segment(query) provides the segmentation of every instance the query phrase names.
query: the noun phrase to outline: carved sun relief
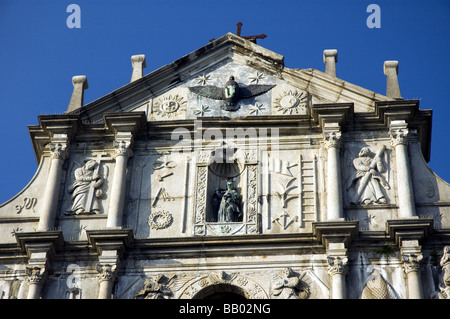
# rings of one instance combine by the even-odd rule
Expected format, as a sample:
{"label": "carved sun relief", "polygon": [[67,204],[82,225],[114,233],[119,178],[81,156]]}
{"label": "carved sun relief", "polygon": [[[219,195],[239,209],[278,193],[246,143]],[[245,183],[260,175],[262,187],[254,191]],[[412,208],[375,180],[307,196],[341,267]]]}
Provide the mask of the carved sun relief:
{"label": "carved sun relief", "polygon": [[169,95],[157,99],[155,102],[155,110],[157,115],[170,118],[177,116],[181,112],[185,111],[185,104],[188,102],[178,95]]}
{"label": "carved sun relief", "polygon": [[282,95],[276,98],[275,98],[273,107],[277,110],[278,113],[287,114],[307,114],[308,96],[306,92],[301,92],[290,90],[282,93]]}

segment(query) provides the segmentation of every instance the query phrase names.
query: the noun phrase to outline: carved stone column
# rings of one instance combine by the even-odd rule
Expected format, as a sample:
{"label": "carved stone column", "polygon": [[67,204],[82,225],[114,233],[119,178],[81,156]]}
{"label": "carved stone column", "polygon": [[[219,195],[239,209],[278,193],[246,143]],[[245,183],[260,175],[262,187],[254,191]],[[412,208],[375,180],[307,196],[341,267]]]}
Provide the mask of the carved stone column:
{"label": "carved stone column", "polygon": [[402,246],[401,251],[403,263],[403,269],[406,274],[407,285],[408,299],[422,299],[423,297],[422,286],[420,277],[421,273],[421,262],[423,258],[422,252],[417,240],[406,240],[402,242]]}
{"label": "carved stone column", "polygon": [[62,166],[67,156],[68,138],[66,134],[58,134],[49,145],[50,149],[51,161],[48,179],[46,184],[39,222],[37,231],[46,231],[54,229],[54,225],[59,198],[62,170]]}
{"label": "carved stone column", "polygon": [[111,264],[99,263],[97,266],[97,270],[99,273],[98,277],[99,283],[99,290],[98,299],[111,299],[113,286],[117,276],[117,272],[118,266],[117,264]]}
{"label": "carved stone column", "polygon": [[39,299],[41,296],[41,292],[43,285],[47,279],[47,272],[45,266],[41,265],[43,266],[29,266],[26,268],[26,272],[28,276],[27,279],[29,286],[28,290],[27,299]]}
{"label": "carved stone column", "polygon": [[347,297],[346,276],[348,272],[348,261],[346,249],[344,243],[330,243],[327,251],[328,269],[328,274],[330,275],[331,289],[330,299],[346,299]]}
{"label": "carved stone column", "polygon": [[398,200],[399,210],[399,218],[412,218],[416,216],[415,202],[413,186],[408,153],[408,134],[409,132],[405,121],[392,121],[390,126],[391,144],[395,148],[396,160]]}
{"label": "carved stone column", "polygon": [[327,151],[328,160],[327,161],[327,221],[336,220],[343,220],[343,206],[341,180],[341,166],[339,153],[341,140],[341,132],[336,130],[331,131],[325,131],[323,144]]}
{"label": "carved stone column", "polygon": [[116,139],[114,145],[116,153],[115,156],[115,160],[114,177],[111,190],[111,199],[109,205],[109,211],[107,221],[107,227],[121,227],[122,225],[123,210],[125,197],[126,181],[126,174],[128,158],[132,155],[131,145],[132,143],[133,137],[131,133],[120,133],[116,135]]}

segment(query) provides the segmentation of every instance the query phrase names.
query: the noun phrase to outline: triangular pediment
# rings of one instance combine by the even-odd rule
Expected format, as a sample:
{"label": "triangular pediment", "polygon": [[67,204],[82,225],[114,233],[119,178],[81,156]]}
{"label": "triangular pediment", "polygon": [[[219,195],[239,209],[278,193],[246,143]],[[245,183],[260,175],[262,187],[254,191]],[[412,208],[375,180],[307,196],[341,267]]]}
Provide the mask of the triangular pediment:
{"label": "triangular pediment", "polygon": [[[195,119],[199,117],[224,116],[231,118],[250,116],[279,115],[309,115],[312,104],[353,103],[355,113],[374,112],[376,102],[393,100],[315,69],[292,69],[285,67],[283,56],[236,35],[229,33],[199,49],[128,84],[74,111],[81,116],[82,121],[89,123],[98,123],[103,121],[103,113],[115,112],[145,111],[148,121],[181,120]],[[242,89],[241,96],[232,107],[226,107],[226,101],[217,97],[224,88],[231,75]]]}

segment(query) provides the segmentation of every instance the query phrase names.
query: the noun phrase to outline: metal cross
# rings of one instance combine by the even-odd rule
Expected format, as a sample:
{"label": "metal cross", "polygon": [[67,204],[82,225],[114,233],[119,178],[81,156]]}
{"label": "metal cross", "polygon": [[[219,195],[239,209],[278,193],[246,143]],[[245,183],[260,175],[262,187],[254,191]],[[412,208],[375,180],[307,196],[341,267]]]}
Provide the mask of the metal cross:
{"label": "metal cross", "polygon": [[[243,38],[248,40],[254,43],[256,43],[256,39],[263,39],[267,37],[267,35],[263,34],[258,35],[246,36],[241,36],[241,29],[243,24],[242,22],[238,22],[237,25],[237,31],[236,35]],[[214,38],[208,41],[212,42],[216,39]]]}
{"label": "metal cross", "polygon": [[236,35],[241,37],[245,39],[247,39],[255,43],[256,43],[256,39],[263,39],[267,37],[267,35],[263,34],[258,35],[246,36],[241,36],[241,29],[243,24],[242,22],[238,22],[237,25],[237,31]]}

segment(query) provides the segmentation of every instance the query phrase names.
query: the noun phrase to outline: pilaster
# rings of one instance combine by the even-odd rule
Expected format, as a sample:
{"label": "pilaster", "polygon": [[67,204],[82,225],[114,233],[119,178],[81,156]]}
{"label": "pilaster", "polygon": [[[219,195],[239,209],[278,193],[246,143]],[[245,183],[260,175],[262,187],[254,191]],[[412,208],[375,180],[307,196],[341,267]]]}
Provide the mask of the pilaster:
{"label": "pilaster", "polygon": [[399,218],[411,218],[416,216],[415,202],[413,185],[410,166],[410,162],[408,152],[408,136],[409,132],[406,121],[402,120],[395,120],[390,122],[390,127],[391,143],[395,150],[396,160],[397,182],[399,213]]}
{"label": "pilaster", "polygon": [[133,154],[132,150],[135,137],[138,135],[145,125],[146,121],[145,117],[145,113],[139,112],[134,113],[128,113],[108,114],[104,117],[107,128],[113,132],[115,137],[114,141],[115,155],[114,177],[112,183],[111,192],[107,222],[107,227],[121,227],[122,225],[123,211],[125,199],[126,183],[126,176],[128,160]]}
{"label": "pilaster", "polygon": [[313,236],[322,243],[326,250],[328,266],[328,273],[330,277],[331,289],[330,299],[343,299],[347,298],[346,276],[348,272],[348,262],[347,249],[350,245],[352,240],[358,236],[359,232],[359,225],[358,221],[336,221],[332,222],[321,222],[313,223]]}
{"label": "pilaster", "polygon": [[422,250],[419,244],[418,240],[406,240],[402,242],[401,249],[401,253],[403,264],[403,269],[406,275],[407,285],[408,299],[423,299],[423,294],[422,285],[420,277],[422,268],[422,264],[421,263],[423,259]]}
{"label": "pilaster", "polygon": [[126,248],[129,247],[134,239],[132,229],[121,229],[90,230],[86,231],[89,242],[96,251],[99,256],[97,266],[99,285],[99,292],[98,299],[112,299],[112,291],[120,266],[121,259]]}
{"label": "pilaster", "polygon": [[346,276],[348,272],[348,263],[347,250],[344,243],[329,243],[327,250],[327,260],[329,265],[327,270],[329,275],[330,275],[331,289],[330,299],[346,299],[347,297]]}
{"label": "pilaster", "polygon": [[326,203],[327,201],[326,216],[326,221],[340,220],[344,220],[343,203],[342,182],[341,173],[340,150],[342,134],[342,129],[345,123],[353,114],[353,104],[322,104],[320,105],[314,105],[311,113],[315,121],[317,121],[322,129],[323,135],[323,141],[322,145],[327,153]]}
{"label": "pilaster", "polygon": [[28,264],[26,268],[28,287],[27,299],[40,299],[42,288],[47,280],[48,274],[48,266],[56,251],[64,245],[64,239],[61,231],[46,231],[44,232],[15,233],[17,243],[20,249],[26,253],[28,257]]}

